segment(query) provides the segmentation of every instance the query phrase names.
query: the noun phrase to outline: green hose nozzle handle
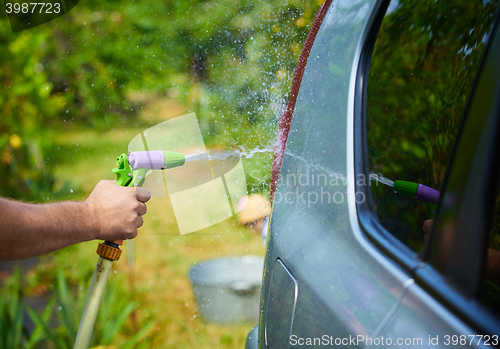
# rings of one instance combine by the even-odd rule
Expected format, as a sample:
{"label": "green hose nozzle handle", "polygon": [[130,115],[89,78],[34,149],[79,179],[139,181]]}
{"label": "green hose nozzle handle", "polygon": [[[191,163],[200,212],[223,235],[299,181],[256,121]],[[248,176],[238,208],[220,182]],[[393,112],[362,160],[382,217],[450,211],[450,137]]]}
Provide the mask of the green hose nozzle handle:
{"label": "green hose nozzle handle", "polygon": [[[119,247],[123,242],[123,240],[115,240],[113,241],[105,241],[99,244],[96,252],[100,257],[95,269],[82,315],[78,329],[77,335],[73,349],[88,349],[97,315],[113,260],[118,260],[122,252]],[[136,187],[142,185],[145,179],[146,174],[149,170],[160,169],[164,169],[182,166],[185,161],[184,155],[179,153],[163,151],[130,152],[129,156],[122,154],[116,158],[117,167],[111,171],[117,175],[116,184],[123,186]]]}
{"label": "green hose nozzle handle", "polygon": [[145,168],[139,168],[133,171],[130,166],[129,161],[127,155],[124,153],[116,158],[117,167],[111,171],[116,174],[117,177],[116,184],[122,186],[133,186],[135,187],[140,186],[143,184],[146,174],[149,169]]}
{"label": "green hose nozzle handle", "polygon": [[[185,163],[185,156],[181,153],[166,151],[156,150],[154,151],[142,151],[130,152],[129,155],[122,153],[116,160],[117,167],[111,171],[117,175],[116,184],[122,186],[136,187],[141,186],[144,182],[146,174],[150,170],[159,170],[168,169],[181,166]],[[120,240],[110,242],[120,245],[124,242]]]}
{"label": "green hose nozzle handle", "polygon": [[[116,184],[122,186],[127,186],[134,187],[141,186],[143,183],[148,169],[142,168],[138,169],[134,171],[131,168],[126,154],[124,153],[117,157],[116,161],[117,167],[111,170],[117,177]],[[124,240],[114,240],[108,242],[118,245],[122,245]]]}

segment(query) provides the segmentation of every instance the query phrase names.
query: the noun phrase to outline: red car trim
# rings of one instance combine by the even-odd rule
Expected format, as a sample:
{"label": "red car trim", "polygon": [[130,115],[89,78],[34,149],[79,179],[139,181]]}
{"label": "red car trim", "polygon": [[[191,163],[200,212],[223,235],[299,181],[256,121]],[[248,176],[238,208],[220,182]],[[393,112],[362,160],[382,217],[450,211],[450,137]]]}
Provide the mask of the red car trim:
{"label": "red car trim", "polygon": [[286,109],[281,118],[274,155],[271,178],[270,189],[270,199],[272,204],[284,155],[292,118],[299,90],[303,76],[305,67],[314,41],[324,18],[332,1],[333,0],[326,0],[317,13],[313,22],[310,30],[306,39],[295,70],[291,88],[290,98]]}

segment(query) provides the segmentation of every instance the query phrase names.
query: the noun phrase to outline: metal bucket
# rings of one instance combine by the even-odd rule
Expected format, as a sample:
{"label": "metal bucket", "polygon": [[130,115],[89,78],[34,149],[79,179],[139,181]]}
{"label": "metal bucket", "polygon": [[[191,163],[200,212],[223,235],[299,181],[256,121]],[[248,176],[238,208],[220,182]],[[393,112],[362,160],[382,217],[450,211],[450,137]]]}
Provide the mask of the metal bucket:
{"label": "metal bucket", "polygon": [[222,258],[203,261],[192,267],[188,274],[194,290],[199,311],[205,319],[223,324],[230,324],[249,321],[257,324],[259,316],[260,288],[261,289],[264,259],[256,256],[242,256],[238,257]]}

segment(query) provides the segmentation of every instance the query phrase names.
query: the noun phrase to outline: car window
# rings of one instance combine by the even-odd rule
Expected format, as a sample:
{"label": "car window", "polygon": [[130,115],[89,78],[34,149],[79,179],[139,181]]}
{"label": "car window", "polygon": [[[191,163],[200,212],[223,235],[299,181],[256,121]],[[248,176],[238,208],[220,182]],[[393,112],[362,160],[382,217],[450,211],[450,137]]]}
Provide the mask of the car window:
{"label": "car window", "polygon": [[500,1],[474,1],[456,0],[444,2],[420,2],[395,0],[390,3],[375,42],[370,64],[366,100],[367,144],[370,170],[374,179],[371,183],[371,192],[379,221],[391,233],[417,253],[423,249],[426,237],[422,227],[424,222],[434,216],[437,207],[417,200],[413,196],[416,182],[440,191],[451,155],[460,123],[481,61]]}
{"label": "car window", "polygon": [[483,274],[483,280],[479,295],[479,300],[498,315],[500,315],[500,172],[497,178],[497,185],[494,197],[494,205],[492,211],[493,217],[490,231],[488,239]]}

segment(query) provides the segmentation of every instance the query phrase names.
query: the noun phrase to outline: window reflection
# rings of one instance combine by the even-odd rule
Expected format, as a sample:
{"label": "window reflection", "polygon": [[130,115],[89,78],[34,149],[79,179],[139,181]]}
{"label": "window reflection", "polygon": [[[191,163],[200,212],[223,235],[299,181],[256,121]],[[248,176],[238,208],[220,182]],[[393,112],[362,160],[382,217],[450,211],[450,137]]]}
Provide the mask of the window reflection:
{"label": "window reflection", "polygon": [[[480,64],[499,4],[499,0],[487,2],[462,0],[429,2],[416,2],[401,0],[391,2],[377,37],[370,66],[367,94],[367,141],[371,171],[393,180],[404,180],[423,184],[439,190],[443,182],[461,120]],[[420,251],[424,244],[423,222],[433,217],[425,204],[404,196],[396,195],[391,187],[380,184],[372,186],[372,192],[379,219],[386,228],[414,251]]]}

